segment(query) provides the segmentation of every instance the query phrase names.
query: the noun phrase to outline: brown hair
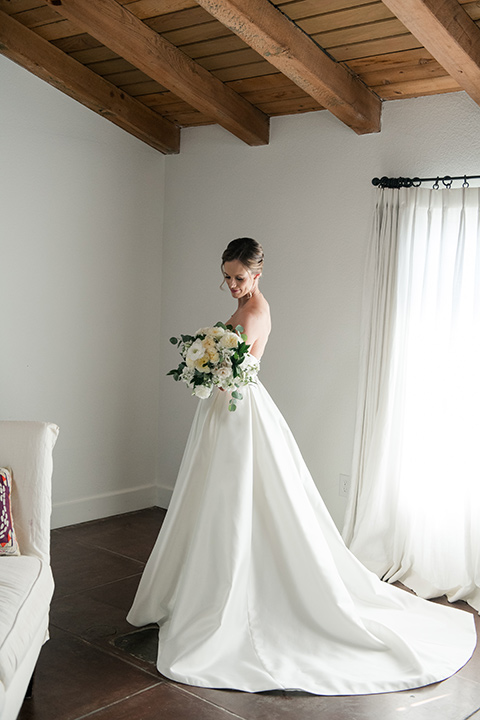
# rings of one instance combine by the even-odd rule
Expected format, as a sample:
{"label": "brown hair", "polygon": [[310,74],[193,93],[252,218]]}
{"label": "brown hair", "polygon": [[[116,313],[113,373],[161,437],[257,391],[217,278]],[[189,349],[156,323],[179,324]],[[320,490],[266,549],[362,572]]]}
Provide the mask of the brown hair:
{"label": "brown hair", "polygon": [[222,255],[222,272],[224,263],[236,260],[242,263],[249,272],[253,274],[261,274],[263,269],[264,255],[262,246],[254,239],[245,237],[232,240],[228,245]]}

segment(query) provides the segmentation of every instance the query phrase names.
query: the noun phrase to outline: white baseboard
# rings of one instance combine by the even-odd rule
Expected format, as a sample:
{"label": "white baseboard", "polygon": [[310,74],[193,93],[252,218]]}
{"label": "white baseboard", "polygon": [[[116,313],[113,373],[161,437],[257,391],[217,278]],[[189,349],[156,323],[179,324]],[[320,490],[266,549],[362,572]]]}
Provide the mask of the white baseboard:
{"label": "white baseboard", "polygon": [[172,488],[168,488],[157,484],[156,489],[156,496],[157,500],[155,504],[159,507],[166,509],[168,509],[170,502],[172,496],[173,490]]}
{"label": "white baseboard", "polygon": [[156,485],[149,485],[138,488],[134,488],[77,499],[53,504],[52,513],[52,528],[57,528],[103,518],[119,514],[131,512],[153,506],[167,507],[171,496],[171,491]]}

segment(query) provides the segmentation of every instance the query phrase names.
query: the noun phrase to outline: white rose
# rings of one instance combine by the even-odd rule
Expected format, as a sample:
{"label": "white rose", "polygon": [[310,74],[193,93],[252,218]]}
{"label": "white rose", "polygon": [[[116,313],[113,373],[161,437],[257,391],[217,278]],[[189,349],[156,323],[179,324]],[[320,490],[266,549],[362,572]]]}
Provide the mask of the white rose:
{"label": "white rose", "polygon": [[223,328],[219,326],[217,327],[210,328],[209,335],[214,338],[217,339],[222,338],[225,333],[226,332],[224,328]]}
{"label": "white rose", "polygon": [[212,389],[213,388],[202,385],[197,385],[194,390],[194,395],[201,399],[206,399],[210,396]]}
{"label": "white rose", "polygon": [[239,342],[239,338],[234,332],[227,331],[221,338],[219,341],[219,345],[224,348],[229,349],[236,348]]}
{"label": "white rose", "polygon": [[221,381],[223,381],[228,380],[231,374],[231,369],[226,366],[222,366],[217,369],[214,370],[214,375]]}

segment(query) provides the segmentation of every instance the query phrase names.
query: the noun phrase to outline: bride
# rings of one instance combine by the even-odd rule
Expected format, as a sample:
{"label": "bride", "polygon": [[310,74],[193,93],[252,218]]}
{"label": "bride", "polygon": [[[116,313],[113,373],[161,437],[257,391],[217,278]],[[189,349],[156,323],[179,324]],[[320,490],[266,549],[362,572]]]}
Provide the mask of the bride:
{"label": "bride", "polygon": [[[215,390],[209,399],[199,401],[165,522],[145,568],[128,620],[135,626],[159,623],[158,670],[167,678],[190,685],[257,692],[276,689],[301,690],[325,696],[388,692],[426,685],[449,677],[468,661],[477,642],[472,614],[426,601],[383,582],[361,565],[345,546],[315,486],[289,428],[259,379],[243,388],[236,412],[228,412],[229,393]],[[270,309],[258,286],[263,266],[263,249],[254,239],[240,238],[232,241],[222,255],[222,273],[237,307],[228,323],[245,327],[253,363],[261,359],[270,331]]]}

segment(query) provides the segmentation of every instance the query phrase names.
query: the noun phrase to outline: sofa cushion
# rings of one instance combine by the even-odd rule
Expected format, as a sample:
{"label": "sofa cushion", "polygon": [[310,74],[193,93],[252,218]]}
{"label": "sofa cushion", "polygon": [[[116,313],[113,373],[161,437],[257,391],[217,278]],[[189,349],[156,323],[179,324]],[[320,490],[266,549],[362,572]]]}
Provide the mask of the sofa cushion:
{"label": "sofa cushion", "polygon": [[12,474],[9,468],[0,468],[0,555],[18,555],[19,551],[14,528],[11,504]]}
{"label": "sofa cushion", "polygon": [[42,624],[47,630],[49,605],[53,592],[54,585],[50,566],[35,556],[6,556],[0,558],[0,682],[7,688],[17,668],[28,651],[33,638]]}

